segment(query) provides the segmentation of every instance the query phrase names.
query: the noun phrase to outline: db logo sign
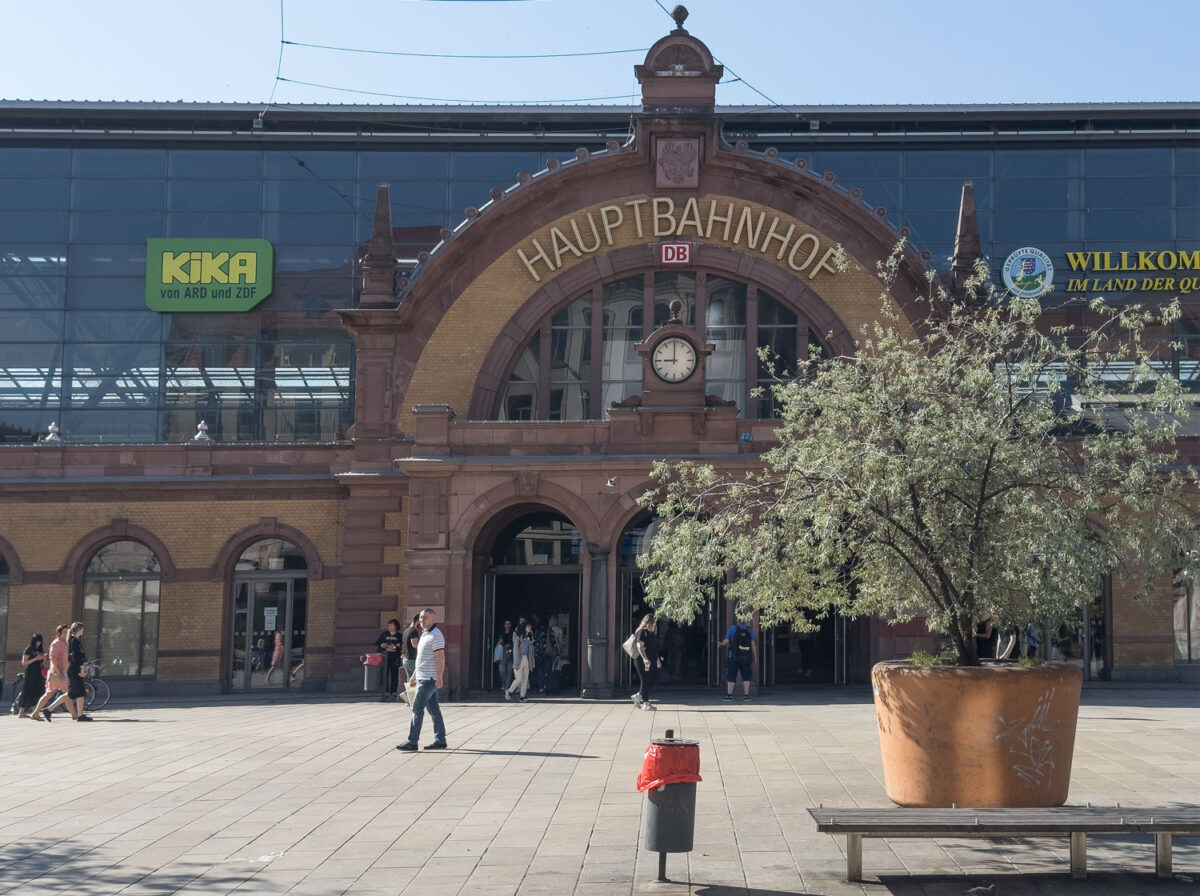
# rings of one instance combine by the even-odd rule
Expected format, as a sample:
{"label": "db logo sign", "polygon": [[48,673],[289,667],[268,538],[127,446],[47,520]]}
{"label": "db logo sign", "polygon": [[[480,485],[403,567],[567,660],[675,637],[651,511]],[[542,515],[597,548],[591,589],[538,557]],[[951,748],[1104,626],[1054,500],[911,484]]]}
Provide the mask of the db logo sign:
{"label": "db logo sign", "polygon": [[664,265],[691,265],[691,244],[686,242],[665,242],[660,244],[660,263]]}

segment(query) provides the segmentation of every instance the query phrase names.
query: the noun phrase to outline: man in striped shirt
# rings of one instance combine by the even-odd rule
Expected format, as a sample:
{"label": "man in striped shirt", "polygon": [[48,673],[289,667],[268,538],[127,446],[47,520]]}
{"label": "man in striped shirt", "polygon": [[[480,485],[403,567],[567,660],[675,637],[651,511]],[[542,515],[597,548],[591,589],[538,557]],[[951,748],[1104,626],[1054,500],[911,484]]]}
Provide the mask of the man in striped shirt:
{"label": "man in striped shirt", "polygon": [[438,700],[438,689],[443,685],[445,665],[445,640],[443,634],[436,624],[436,615],[432,609],[426,608],[419,613],[422,633],[418,642],[415,669],[410,679],[410,685],[416,685],[417,691],[411,708],[412,714],[408,740],[395,748],[407,752],[416,751],[425,711],[429,711],[434,727],[434,740],[425,746],[426,750],[447,749],[446,731]]}

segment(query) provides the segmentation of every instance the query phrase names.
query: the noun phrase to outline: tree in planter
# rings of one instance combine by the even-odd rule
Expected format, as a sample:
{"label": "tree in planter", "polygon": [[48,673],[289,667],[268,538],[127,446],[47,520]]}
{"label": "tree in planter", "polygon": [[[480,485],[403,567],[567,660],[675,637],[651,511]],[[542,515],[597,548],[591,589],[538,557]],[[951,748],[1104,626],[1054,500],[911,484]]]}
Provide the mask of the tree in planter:
{"label": "tree in planter", "polygon": [[[668,618],[691,621],[727,571],[735,573],[726,591],[743,617],[757,609],[765,626],[787,622],[804,631],[830,611],[902,620],[924,615],[929,630],[949,637],[960,666],[979,665],[974,634],[982,620],[1010,627],[1037,620],[1066,620],[1096,596],[1104,574],[1122,573],[1145,595],[1191,542],[1193,526],[1186,499],[1193,478],[1175,469],[1175,438],[1189,404],[1178,382],[1142,337],[1150,329],[1169,326],[1180,312],[1175,303],[1156,310],[1091,303],[1089,328],[1039,330],[1040,303],[995,290],[981,265],[960,301],[935,288],[920,303],[926,315],[915,333],[901,320],[886,290],[879,321],[859,333],[856,357],[812,360],[791,380],[773,387],[781,413],[777,446],[763,453],[761,469],[741,476],[719,475],[710,465],[658,463],[652,473],[659,486],[640,499],[661,520],[642,560],[651,602]],[[898,268],[898,251],[879,271],[889,290]]]}

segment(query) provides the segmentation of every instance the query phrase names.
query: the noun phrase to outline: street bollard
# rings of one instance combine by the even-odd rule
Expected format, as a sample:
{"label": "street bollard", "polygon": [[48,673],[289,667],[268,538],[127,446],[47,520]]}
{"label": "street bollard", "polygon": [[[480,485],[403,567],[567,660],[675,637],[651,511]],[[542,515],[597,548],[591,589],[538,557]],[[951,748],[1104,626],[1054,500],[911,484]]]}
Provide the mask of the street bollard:
{"label": "street bollard", "polygon": [[688,852],[693,849],[695,820],[696,782],[700,781],[698,742],[674,738],[674,730],[668,728],[665,738],[652,741],[646,751],[637,784],[638,790],[647,794],[645,849],[659,854],[658,882],[666,882],[666,853]]}

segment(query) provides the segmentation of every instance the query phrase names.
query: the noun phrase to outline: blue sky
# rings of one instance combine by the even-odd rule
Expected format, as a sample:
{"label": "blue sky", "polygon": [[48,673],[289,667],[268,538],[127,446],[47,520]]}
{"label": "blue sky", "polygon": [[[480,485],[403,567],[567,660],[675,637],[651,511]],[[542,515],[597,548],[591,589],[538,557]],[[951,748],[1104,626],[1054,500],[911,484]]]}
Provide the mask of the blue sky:
{"label": "blue sky", "polygon": [[[632,69],[650,45],[674,26],[666,11],[674,2],[650,0],[336,0],[56,0],[0,0],[0,100],[123,100],[274,103],[575,102],[630,103],[637,94]],[[999,0],[909,0],[688,0],[688,30],[707,44],[727,71],[717,96],[719,104],[874,104],[1195,101],[1200,99],[1200,0]],[[607,55],[530,59],[456,59],[397,54],[532,55],[600,53]],[[302,45],[350,48],[351,52]]]}

